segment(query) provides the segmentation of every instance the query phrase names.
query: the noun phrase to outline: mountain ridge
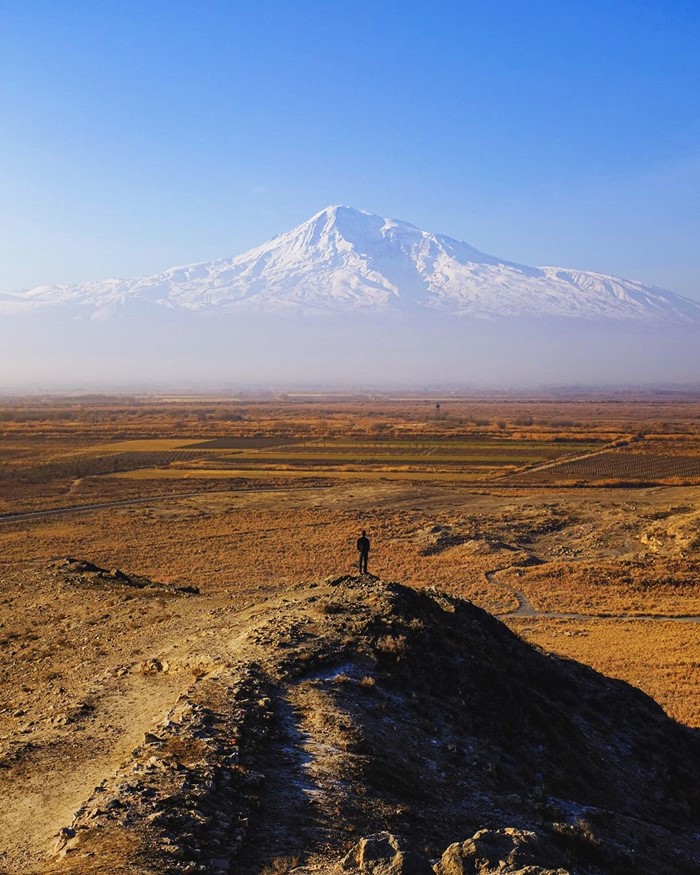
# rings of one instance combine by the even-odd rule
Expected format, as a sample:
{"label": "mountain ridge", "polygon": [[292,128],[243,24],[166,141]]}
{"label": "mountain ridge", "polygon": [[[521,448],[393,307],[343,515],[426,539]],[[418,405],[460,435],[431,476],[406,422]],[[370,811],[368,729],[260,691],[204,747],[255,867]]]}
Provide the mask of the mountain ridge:
{"label": "mountain ridge", "polygon": [[406,311],[485,319],[509,317],[554,318],[652,323],[700,323],[700,303],[649,284],[597,272],[554,266],[531,267],[484,253],[467,243],[410,224],[338,204],[323,209],[298,226],[236,256],[174,267],[162,272],[129,280],[109,279],[78,284],[51,285],[0,295],[0,315],[16,315],[48,310],[94,320],[107,320],[120,316],[141,317],[166,311],[313,315],[375,311]]}

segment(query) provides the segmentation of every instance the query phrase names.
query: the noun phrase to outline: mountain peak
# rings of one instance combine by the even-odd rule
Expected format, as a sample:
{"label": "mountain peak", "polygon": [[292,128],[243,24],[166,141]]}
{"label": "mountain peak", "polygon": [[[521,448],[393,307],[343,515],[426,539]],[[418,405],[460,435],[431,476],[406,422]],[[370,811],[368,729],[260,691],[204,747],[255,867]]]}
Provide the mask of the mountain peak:
{"label": "mountain peak", "polygon": [[366,210],[362,210],[346,205],[330,205],[317,213],[299,227],[303,227],[308,224],[322,222],[330,223],[341,229],[341,232],[358,233],[363,230],[367,233],[377,233],[377,229],[404,228],[424,235],[428,233],[405,221],[381,216]]}
{"label": "mountain peak", "polygon": [[344,214],[381,218],[377,215],[369,211],[363,210],[344,204],[334,204],[326,207],[314,215],[309,221],[323,215],[334,218]]}
{"label": "mountain peak", "polygon": [[65,315],[102,319],[120,315],[140,315],[161,310],[204,311],[216,308],[218,312],[325,313],[398,309],[486,319],[522,317],[647,322],[700,322],[700,303],[642,283],[593,272],[549,267],[530,267],[485,254],[466,243],[438,233],[422,230],[414,225],[341,204],[327,206],[296,227],[251,250],[233,258],[172,269],[160,274],[133,280],[113,280],[70,286],[47,286],[0,297],[0,312],[9,315],[59,307]]}
{"label": "mountain peak", "polygon": [[351,213],[359,213],[367,215],[374,215],[367,211],[361,210],[345,204],[334,204],[326,207],[318,213],[316,215],[326,214],[334,217],[339,212],[347,211]]}

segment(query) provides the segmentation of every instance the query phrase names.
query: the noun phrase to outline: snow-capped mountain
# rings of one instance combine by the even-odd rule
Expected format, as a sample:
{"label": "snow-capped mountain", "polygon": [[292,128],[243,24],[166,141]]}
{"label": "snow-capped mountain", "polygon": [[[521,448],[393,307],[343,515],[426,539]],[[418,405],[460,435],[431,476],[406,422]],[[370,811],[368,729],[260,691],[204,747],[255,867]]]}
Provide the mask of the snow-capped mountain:
{"label": "snow-capped mountain", "polygon": [[659,288],[601,273],[553,267],[528,267],[483,253],[467,244],[408,224],[344,206],[327,207],[296,228],[236,257],[181,267],[143,278],[128,280],[112,279],[82,284],[45,286],[0,296],[0,315],[52,311],[75,317],[103,320],[118,316],[139,316],[163,311],[235,313],[324,313],[375,310],[433,311],[451,315],[491,319],[502,317],[560,317],[651,322],[700,322],[700,303]]}

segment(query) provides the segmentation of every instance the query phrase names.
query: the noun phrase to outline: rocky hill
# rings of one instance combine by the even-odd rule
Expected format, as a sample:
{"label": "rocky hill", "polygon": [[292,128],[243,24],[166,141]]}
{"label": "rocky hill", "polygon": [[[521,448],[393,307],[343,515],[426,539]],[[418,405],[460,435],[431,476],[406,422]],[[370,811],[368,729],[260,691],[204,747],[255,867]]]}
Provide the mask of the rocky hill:
{"label": "rocky hill", "polygon": [[669,719],[655,702],[635,688],[529,646],[484,610],[436,591],[420,591],[366,577],[346,577],[298,587],[237,613],[234,622],[222,627],[211,617],[212,657],[114,775],[104,779],[59,833],[53,856],[41,873],[271,873],[358,872],[453,875],[468,873],[689,875],[698,871],[700,856],[700,736]]}

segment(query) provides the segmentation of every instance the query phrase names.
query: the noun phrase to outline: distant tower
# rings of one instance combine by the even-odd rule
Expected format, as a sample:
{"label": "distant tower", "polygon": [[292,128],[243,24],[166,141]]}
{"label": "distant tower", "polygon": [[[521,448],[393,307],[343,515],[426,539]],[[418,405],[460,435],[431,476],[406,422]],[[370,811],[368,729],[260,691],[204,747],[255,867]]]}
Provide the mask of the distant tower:
{"label": "distant tower", "polygon": [[438,421],[441,417],[441,406],[439,402],[438,401],[435,405],[435,417]]}

